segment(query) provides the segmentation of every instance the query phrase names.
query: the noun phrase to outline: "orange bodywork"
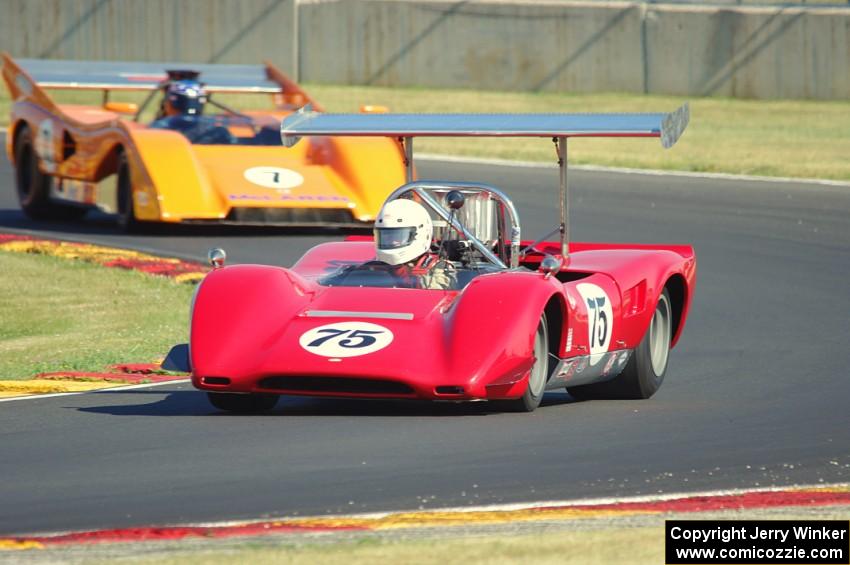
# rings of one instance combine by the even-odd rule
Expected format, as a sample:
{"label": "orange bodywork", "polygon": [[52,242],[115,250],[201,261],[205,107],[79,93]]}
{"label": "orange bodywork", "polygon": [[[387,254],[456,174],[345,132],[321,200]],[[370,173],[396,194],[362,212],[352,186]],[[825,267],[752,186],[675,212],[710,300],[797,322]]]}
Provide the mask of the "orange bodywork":
{"label": "orange bodywork", "polygon": [[[2,55],[2,75],[13,101],[6,150],[11,163],[15,163],[14,143],[22,128],[30,128],[41,171],[55,178],[59,198],[83,204],[100,205],[105,191],[115,191],[118,156],[123,151],[129,164],[134,215],[137,220],[155,222],[198,222],[273,223],[294,225],[355,224],[373,221],[387,195],[406,180],[403,154],[397,141],[386,138],[314,138],[289,149],[280,145],[194,145],[180,132],[150,127],[112,109],[122,110],[121,104],[110,103],[99,106],[57,104],[9,55]],[[281,119],[305,103],[318,104],[274,66],[266,63],[267,78],[281,86],[281,91],[270,96],[272,107],[266,112],[243,111],[258,124],[279,124]],[[251,127],[237,125],[228,129],[238,138],[251,133]]]}

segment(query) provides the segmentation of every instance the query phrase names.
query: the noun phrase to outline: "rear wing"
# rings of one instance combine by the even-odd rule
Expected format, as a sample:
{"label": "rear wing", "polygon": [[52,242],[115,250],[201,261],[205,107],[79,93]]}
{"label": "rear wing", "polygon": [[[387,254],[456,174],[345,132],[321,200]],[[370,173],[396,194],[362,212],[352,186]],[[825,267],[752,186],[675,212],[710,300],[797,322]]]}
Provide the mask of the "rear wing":
{"label": "rear wing", "polygon": [[150,91],[158,89],[168,78],[168,71],[184,70],[198,73],[198,80],[204,84],[207,91],[225,93],[264,93],[280,95],[298,101],[299,105],[316,103],[300,87],[270,62],[258,65],[132,62],[98,61],[73,61],[38,59],[15,59],[4,53],[2,57],[3,73],[13,98],[37,90],[57,89],[115,91]]}
{"label": "rear wing", "polygon": [[560,171],[561,256],[568,257],[569,226],[569,205],[567,175],[567,137],[658,137],[664,149],[672,147],[683,133],[689,121],[689,107],[686,103],[672,113],[572,114],[562,113],[538,114],[320,114],[306,107],[285,118],[281,125],[282,144],[289,147],[297,143],[302,136],[381,136],[396,137],[403,144],[408,183],[413,181],[413,161],[412,142],[414,137],[540,137],[553,139],[557,148]]}
{"label": "rear wing", "polygon": [[18,59],[17,64],[41,87],[47,89],[107,90],[144,91],[155,89],[168,78],[165,71],[175,69],[191,69],[200,73],[199,80],[204,83],[207,90],[217,92],[250,93],[277,93],[282,91],[282,86],[270,79],[264,65],[236,65],[96,61],[72,61],[29,59]]}
{"label": "rear wing", "polygon": [[423,137],[545,137],[549,138],[572,137],[659,137],[664,148],[672,147],[684,131],[689,119],[689,106],[685,104],[672,113],[596,114],[572,114],[560,113],[538,114],[322,114],[303,108],[285,119],[280,127],[284,146],[294,145],[303,136],[385,136],[402,138]]}

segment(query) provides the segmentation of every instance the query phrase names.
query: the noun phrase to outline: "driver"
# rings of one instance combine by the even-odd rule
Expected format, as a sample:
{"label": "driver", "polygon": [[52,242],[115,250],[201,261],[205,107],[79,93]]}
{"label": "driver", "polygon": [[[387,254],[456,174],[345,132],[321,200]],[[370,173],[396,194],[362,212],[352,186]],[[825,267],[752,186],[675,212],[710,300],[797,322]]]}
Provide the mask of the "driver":
{"label": "driver", "polygon": [[202,115],[208,96],[201,82],[190,79],[173,80],[164,87],[164,96],[157,117],[150,127],[160,129],[166,129],[180,132],[193,143],[220,144],[229,144],[233,142],[233,137],[226,128],[210,119],[205,119]]}
{"label": "driver", "polygon": [[385,271],[399,282],[399,286],[422,289],[439,290],[448,290],[456,288],[457,282],[456,270],[452,264],[431,251],[433,228],[431,217],[425,208],[419,203],[406,199],[398,199],[387,203],[382,209],[375,221],[374,234],[377,260],[349,268],[328,280],[327,284],[339,283],[357,271]]}
{"label": "driver", "polygon": [[178,80],[170,82],[165,88],[164,95],[156,120],[175,117],[193,120],[202,114],[207,100],[207,94],[201,83],[195,80]]}

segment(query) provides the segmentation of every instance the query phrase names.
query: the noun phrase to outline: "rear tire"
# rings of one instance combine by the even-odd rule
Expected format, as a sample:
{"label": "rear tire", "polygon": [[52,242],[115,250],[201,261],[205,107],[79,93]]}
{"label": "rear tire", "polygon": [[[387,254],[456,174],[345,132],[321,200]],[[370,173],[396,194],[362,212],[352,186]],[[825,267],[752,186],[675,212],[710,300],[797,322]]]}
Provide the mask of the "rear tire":
{"label": "rear tire", "polygon": [[15,173],[17,194],[21,208],[28,217],[35,220],[69,220],[78,219],[86,214],[88,208],[53,203],[50,199],[50,189],[54,181],[53,177],[43,174],[39,167],[39,158],[34,148],[30,127],[24,126],[17,134],[14,145]]}
{"label": "rear tire", "polygon": [[535,335],[533,355],[535,360],[529,373],[528,386],[522,397],[516,399],[504,401],[506,410],[516,412],[532,412],[538,407],[544,395],[549,375],[548,364],[548,332],[546,318],[544,313],[539,322]]}
{"label": "rear tire", "polygon": [[592,399],[648,399],[660,388],[667,370],[672,332],[672,308],[669,294],[666,287],[660,296],[648,328],[643,338],[631,357],[622,373],[610,381],[588,385],[566,388],[570,395],[579,400]]}
{"label": "rear tire", "polygon": [[272,410],[279,399],[279,395],[271,394],[238,394],[230,393],[208,392],[207,394],[210,402],[214,407],[224,411],[249,414],[266,412]]}

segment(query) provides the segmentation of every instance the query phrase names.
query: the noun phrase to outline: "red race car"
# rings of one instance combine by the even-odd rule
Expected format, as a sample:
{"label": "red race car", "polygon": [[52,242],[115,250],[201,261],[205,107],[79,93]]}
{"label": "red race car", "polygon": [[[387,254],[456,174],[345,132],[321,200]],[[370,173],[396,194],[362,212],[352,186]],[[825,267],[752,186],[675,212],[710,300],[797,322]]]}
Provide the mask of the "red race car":
{"label": "red race car", "polygon": [[[670,114],[379,115],[331,115],[301,111],[283,120],[284,145],[296,143],[300,136],[332,135],[389,136],[404,141],[408,181],[388,197],[375,223],[375,236],[321,244],[308,251],[291,269],[250,264],[224,267],[223,250],[209,252],[214,269],[202,280],[193,301],[189,344],[174,346],[164,366],[191,371],[194,387],[207,391],[213,406],[227,411],[252,412],[272,409],[280,395],[425,399],[451,401],[491,400],[510,410],[533,411],[546,390],[563,389],[578,398],[648,398],[656,392],[665,377],[669,353],[683,331],[695,285],[696,259],[691,246],[569,243],[566,138],[584,136],[660,137],[665,148],[673,145],[688,124],[687,105]],[[499,189],[484,184],[412,180],[412,139],[423,135],[549,137],[556,142],[561,170],[561,222],[553,232],[537,241],[522,241],[520,220],[510,199]],[[559,233],[560,241],[544,241]]]}

